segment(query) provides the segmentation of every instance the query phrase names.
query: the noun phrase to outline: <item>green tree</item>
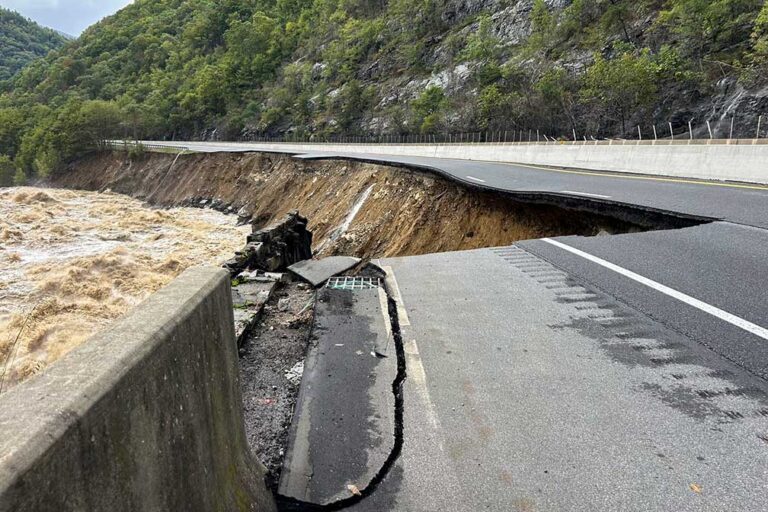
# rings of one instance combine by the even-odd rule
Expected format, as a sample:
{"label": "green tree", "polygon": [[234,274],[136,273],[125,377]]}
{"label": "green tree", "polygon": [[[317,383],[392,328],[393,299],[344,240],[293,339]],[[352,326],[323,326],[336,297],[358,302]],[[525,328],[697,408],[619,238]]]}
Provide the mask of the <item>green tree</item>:
{"label": "green tree", "polygon": [[121,111],[115,103],[98,100],[83,101],[72,99],[57,112],[50,111],[38,119],[34,127],[25,133],[21,141],[17,162],[17,167],[27,175],[46,176],[62,163],[81,156],[90,150],[97,148],[104,140],[119,135],[121,120]]}
{"label": "green tree", "polygon": [[461,55],[464,60],[478,61],[482,64],[486,64],[495,62],[499,59],[501,50],[499,38],[493,34],[491,24],[491,17],[487,14],[480,17],[477,30],[471,34],[467,41],[465,48]]}
{"label": "green tree", "polygon": [[415,116],[414,124],[419,127],[420,133],[429,133],[437,131],[441,126],[441,116],[447,104],[447,100],[444,92],[442,88],[438,86],[433,85],[426,88],[418,98],[414,99],[410,104]]}
{"label": "green tree", "polygon": [[543,52],[547,50],[551,44],[556,24],[556,20],[549,7],[544,0],[534,0],[531,15],[531,33],[526,44],[526,48],[528,52],[533,53]]}
{"label": "green tree", "polygon": [[14,182],[14,177],[16,170],[12,160],[8,155],[4,155],[0,154],[0,187],[5,187],[12,186]]}
{"label": "green tree", "polygon": [[478,98],[478,102],[479,106],[478,111],[478,126],[483,129],[488,130],[498,130],[505,129],[511,126],[515,126],[520,122],[521,99],[520,95],[514,92],[505,93],[500,89],[498,85],[490,85],[482,90]]}
{"label": "green tree", "polygon": [[41,26],[15,12],[0,7],[0,81],[9,79],[25,66],[36,59],[46,56],[50,51],[60,48],[67,42],[67,38],[53,30]]}
{"label": "green tree", "polygon": [[657,98],[655,67],[649,52],[644,51],[639,54],[624,53],[611,60],[607,60],[601,54],[596,54],[594,63],[587,69],[584,78],[584,86],[581,92],[582,99],[611,120],[620,122],[622,133],[627,133],[627,121],[640,110],[654,103]]}
{"label": "green tree", "polygon": [[668,0],[659,15],[658,22],[664,30],[670,30],[680,38],[680,44],[686,53],[701,63],[710,55],[723,54],[716,57],[720,59],[738,58],[747,50],[752,25],[763,4],[763,0]]}
{"label": "green tree", "polygon": [[768,3],[765,2],[755,21],[754,28],[751,37],[752,48],[750,54],[750,58],[751,64],[760,70],[766,70],[768,67]]}
{"label": "green tree", "polygon": [[22,110],[15,108],[0,109],[0,153],[4,154],[10,158],[14,158],[19,146],[26,123]]}
{"label": "green tree", "polygon": [[18,168],[15,173],[13,179],[13,186],[22,186],[27,184],[28,180],[27,176],[22,169]]}

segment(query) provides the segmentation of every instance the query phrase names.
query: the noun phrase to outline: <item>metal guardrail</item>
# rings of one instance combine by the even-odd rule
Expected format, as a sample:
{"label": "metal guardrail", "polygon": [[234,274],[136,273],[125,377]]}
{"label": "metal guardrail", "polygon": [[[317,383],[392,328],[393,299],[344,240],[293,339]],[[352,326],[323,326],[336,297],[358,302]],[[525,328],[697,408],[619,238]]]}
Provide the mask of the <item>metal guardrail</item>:
{"label": "metal guardrail", "polygon": [[114,150],[120,150],[127,151],[131,149],[142,148],[149,151],[156,150],[174,150],[180,152],[190,151],[189,147],[184,146],[157,144],[129,141],[106,141],[105,146]]}
{"label": "metal guardrail", "polygon": [[[207,143],[227,145],[258,146],[269,146],[280,145],[287,146],[308,145],[321,147],[326,146],[407,146],[415,147],[422,146],[430,147],[441,146],[527,146],[531,145],[544,146],[566,146],[570,145],[591,146],[670,146],[711,145],[736,145],[741,146],[768,145],[768,137],[758,139],[673,139],[641,140],[623,139],[601,140],[584,140],[514,141],[450,142],[438,141],[402,142],[350,141],[285,141],[281,140],[265,141],[240,141],[236,142],[202,141],[203,144]],[[180,152],[192,151],[189,146],[185,146],[170,144],[158,144],[128,141],[108,141],[105,146],[118,150],[128,150],[135,147],[141,147],[148,150],[175,150]]]}

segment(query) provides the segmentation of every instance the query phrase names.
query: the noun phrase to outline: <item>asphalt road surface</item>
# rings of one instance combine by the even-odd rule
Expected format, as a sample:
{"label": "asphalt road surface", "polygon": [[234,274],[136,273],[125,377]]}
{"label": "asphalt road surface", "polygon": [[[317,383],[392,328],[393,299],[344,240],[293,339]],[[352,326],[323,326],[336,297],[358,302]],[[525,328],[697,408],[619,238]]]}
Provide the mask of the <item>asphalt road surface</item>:
{"label": "asphalt road surface", "polygon": [[[400,290],[408,376],[405,384],[404,445],[401,457],[374,494],[355,507],[360,510],[766,510],[768,506],[768,340],[768,187],[469,161],[374,155],[314,153],[303,158],[344,157],[427,168],[473,187],[496,189],[526,197],[560,198],[593,206],[625,204],[635,209],[669,212],[714,221],[689,228],[590,238],[574,237],[521,242],[511,247],[383,260],[380,265],[390,268]],[[248,145],[176,142],[197,151],[253,151]]]}

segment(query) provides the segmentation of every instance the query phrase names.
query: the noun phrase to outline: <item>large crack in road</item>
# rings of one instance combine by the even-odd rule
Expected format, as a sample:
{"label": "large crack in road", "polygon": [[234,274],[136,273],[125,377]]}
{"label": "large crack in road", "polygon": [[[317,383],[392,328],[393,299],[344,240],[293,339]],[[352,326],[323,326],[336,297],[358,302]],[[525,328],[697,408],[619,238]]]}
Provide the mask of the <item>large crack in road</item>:
{"label": "large crack in road", "polygon": [[391,389],[394,400],[394,442],[389,454],[384,462],[365,488],[358,490],[349,497],[326,504],[317,504],[278,494],[277,499],[279,510],[284,511],[316,511],[320,512],[341,510],[356,504],[372,495],[387,476],[401,454],[404,442],[404,404],[403,385],[407,377],[405,350],[400,325],[397,301],[385,283],[384,287],[387,297],[387,306],[392,336],[394,340],[397,362],[397,371],[396,376],[391,385]]}

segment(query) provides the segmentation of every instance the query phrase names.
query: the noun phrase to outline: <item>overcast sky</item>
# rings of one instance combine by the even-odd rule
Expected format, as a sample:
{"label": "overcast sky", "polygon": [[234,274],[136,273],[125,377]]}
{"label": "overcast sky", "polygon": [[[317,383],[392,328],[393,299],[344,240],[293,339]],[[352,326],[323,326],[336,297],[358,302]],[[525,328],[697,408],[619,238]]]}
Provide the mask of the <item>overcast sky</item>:
{"label": "overcast sky", "polygon": [[84,29],[102,18],[115,12],[124,6],[132,2],[132,0],[0,0],[0,5],[9,9],[14,10],[34,20],[40,24],[53,28],[77,37]]}

